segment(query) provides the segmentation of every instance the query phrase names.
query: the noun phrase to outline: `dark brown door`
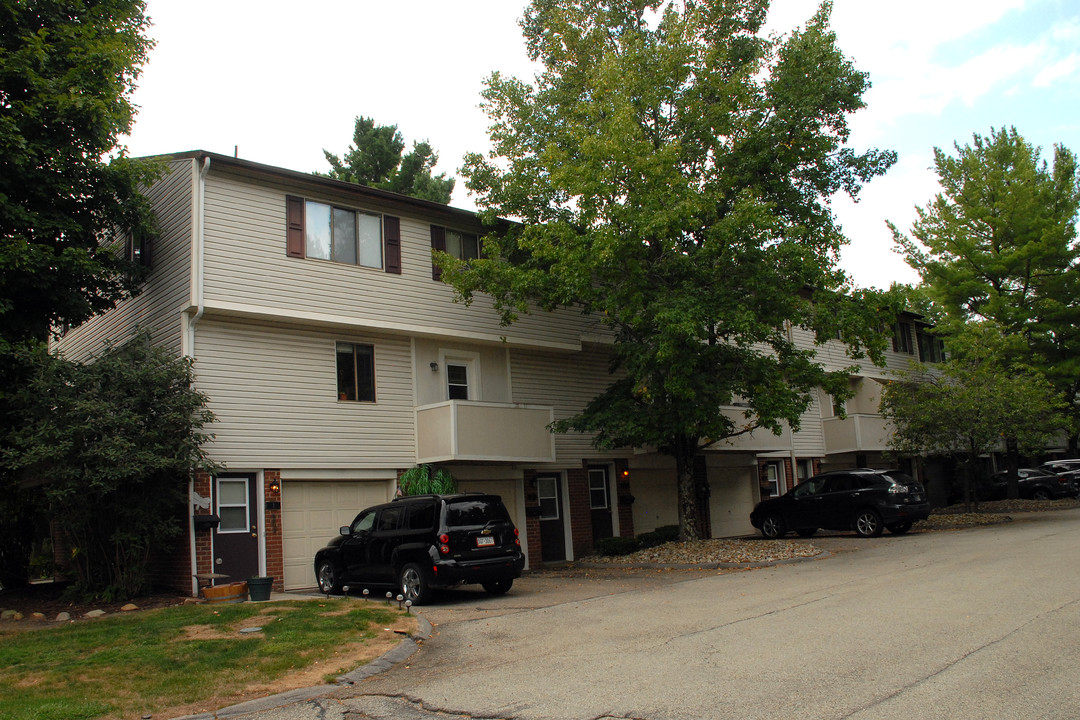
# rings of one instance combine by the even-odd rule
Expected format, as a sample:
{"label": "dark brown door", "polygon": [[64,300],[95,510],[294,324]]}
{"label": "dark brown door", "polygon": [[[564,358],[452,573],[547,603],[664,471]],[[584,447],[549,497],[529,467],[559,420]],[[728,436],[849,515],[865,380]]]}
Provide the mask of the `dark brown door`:
{"label": "dark brown door", "polygon": [[242,475],[223,475],[214,479],[214,506],[220,522],[213,535],[214,571],[228,576],[228,581],[242,581],[258,575],[258,520],[255,475],[246,474]]}
{"label": "dark brown door", "polygon": [[537,475],[537,493],[541,511],[539,526],[542,549],[542,562],[557,562],[566,560],[564,514],[561,493],[560,475]]}
{"label": "dark brown door", "polygon": [[610,478],[607,466],[589,466],[588,475],[593,542],[599,539],[613,537],[613,528]]}

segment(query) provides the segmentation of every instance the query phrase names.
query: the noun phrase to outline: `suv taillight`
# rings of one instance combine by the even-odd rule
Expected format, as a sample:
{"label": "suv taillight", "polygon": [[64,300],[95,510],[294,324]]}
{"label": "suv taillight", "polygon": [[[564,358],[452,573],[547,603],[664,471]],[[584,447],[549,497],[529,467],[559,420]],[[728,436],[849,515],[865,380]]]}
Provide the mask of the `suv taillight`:
{"label": "suv taillight", "polygon": [[516,546],[520,546],[519,530],[515,527],[514,529],[515,541]]}
{"label": "suv taillight", "polygon": [[888,492],[891,494],[909,494],[909,489],[906,485],[898,484],[894,484],[889,488]]}
{"label": "suv taillight", "polygon": [[449,537],[448,535],[444,533],[439,536],[440,545],[439,550],[441,554],[446,555],[450,554],[450,548],[448,547]]}

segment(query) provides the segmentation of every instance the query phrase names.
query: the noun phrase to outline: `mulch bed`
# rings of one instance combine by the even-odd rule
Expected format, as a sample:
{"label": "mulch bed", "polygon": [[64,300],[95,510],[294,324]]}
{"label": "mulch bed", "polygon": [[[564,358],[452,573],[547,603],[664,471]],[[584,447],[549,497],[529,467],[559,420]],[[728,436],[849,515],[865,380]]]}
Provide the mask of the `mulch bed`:
{"label": "mulch bed", "polygon": [[[136,605],[138,610],[143,610],[184,604],[186,598],[177,592],[157,593],[147,595],[128,601],[109,602],[93,601],[73,601],[63,596],[68,584],[60,582],[47,582],[0,590],[0,611],[13,610],[23,615],[22,621],[0,620],[0,631],[14,629],[26,629],[55,626],[57,616],[62,612],[68,612],[72,622],[85,620],[85,614],[93,610],[101,610],[108,614],[122,613],[121,608],[129,603]],[[40,613],[44,618],[35,618],[33,613]]]}

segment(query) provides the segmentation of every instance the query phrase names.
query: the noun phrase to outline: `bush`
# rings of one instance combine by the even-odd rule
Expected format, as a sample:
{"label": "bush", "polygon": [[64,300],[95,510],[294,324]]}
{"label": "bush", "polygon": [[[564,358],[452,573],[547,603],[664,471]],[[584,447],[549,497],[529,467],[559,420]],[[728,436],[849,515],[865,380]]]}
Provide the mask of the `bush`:
{"label": "bush", "polygon": [[637,538],[623,537],[610,537],[598,539],[595,543],[595,549],[601,556],[618,556],[631,554],[641,548]]}
{"label": "bush", "polygon": [[679,534],[679,529],[677,525],[668,525],[659,527],[650,532],[643,533],[637,537],[637,539],[641,548],[652,548],[670,542],[678,540]]}

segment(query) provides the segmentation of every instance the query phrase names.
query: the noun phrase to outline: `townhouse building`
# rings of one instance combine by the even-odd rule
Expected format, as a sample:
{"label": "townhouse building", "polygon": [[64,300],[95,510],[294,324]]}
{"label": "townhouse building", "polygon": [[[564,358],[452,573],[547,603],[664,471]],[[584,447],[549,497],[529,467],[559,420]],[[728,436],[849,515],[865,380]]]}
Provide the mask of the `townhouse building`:
{"label": "townhouse building", "polygon": [[[677,522],[674,462],[643,450],[598,451],[582,434],[551,434],[548,424],[577,412],[607,385],[610,338],[596,320],[575,311],[537,312],[506,328],[482,296],[469,306],[457,303],[430,260],[433,247],[465,259],[476,257],[483,228],[471,212],[339,181],[197,150],[167,157],[168,172],[147,191],[160,226],[155,237],[128,244],[151,268],[142,293],[63,335],[56,347],[70,359],[90,359],[106,342],[119,343],[141,329],[150,332],[155,342],[194,358],[197,381],[217,418],[210,454],[227,468],[214,478],[202,473],[191,480],[188,532],[160,565],[159,582],[197,592],[196,574],[218,573],[236,579],[269,574],[280,591],[314,587],[313,554],[362,508],[393,498],[399,473],[421,462],[449,468],[462,488],[500,494],[521,531],[529,566],[580,558],[603,536],[630,536]],[[709,491],[703,529],[714,538],[750,533],[749,511],[762,496],[784,492],[798,480],[824,468],[882,464],[889,430],[877,411],[877,397],[890,369],[905,366],[928,341],[913,317],[900,323],[886,369],[869,367],[854,382],[844,419],[830,397],[817,397],[798,433],[757,433],[719,442],[707,449],[697,470]],[[819,349],[826,363],[840,368],[851,364],[838,341]],[[796,341],[812,345],[811,334],[792,328]]]}

